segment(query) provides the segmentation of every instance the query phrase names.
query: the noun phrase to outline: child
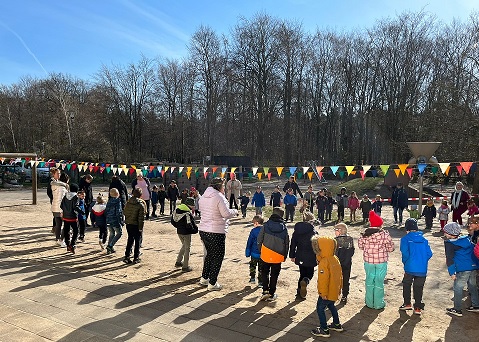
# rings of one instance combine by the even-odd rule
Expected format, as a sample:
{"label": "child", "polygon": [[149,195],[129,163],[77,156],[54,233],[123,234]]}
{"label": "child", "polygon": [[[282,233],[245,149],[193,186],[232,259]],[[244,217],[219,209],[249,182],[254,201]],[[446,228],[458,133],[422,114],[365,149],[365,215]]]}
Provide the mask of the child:
{"label": "child", "polygon": [[311,239],[316,233],[314,229],[313,223],[315,219],[314,215],[307,210],[303,212],[303,222],[296,223],[294,227],[294,231],[292,235],[290,248],[289,252],[289,256],[292,262],[299,266],[299,274],[300,272],[296,296],[296,300],[302,300],[306,299],[307,291],[307,287],[314,274],[314,269],[317,264],[316,260],[316,256],[312,248]]}
{"label": "child", "polygon": [[318,210],[318,217],[321,223],[325,223],[325,212],[328,205],[328,199],[325,195],[325,193],[324,189],[323,189],[318,192],[318,196],[316,198],[316,206]]}
{"label": "child", "polygon": [[[332,220],[332,215],[333,205],[335,204],[335,200],[333,199],[331,191],[324,191],[326,192],[326,196],[328,200],[327,203],[325,210],[325,221],[329,221]],[[343,211],[343,217],[344,215],[344,209]]]}
{"label": "child", "polygon": [[242,217],[245,218],[246,216],[247,211],[247,207],[249,203],[251,195],[251,192],[249,191],[244,194],[238,198],[240,201],[240,206],[242,214]]}
{"label": "child", "polygon": [[107,254],[115,253],[114,246],[119,239],[122,235],[122,226],[124,225],[123,216],[122,204],[119,191],[115,188],[111,188],[109,192],[110,197],[106,205],[105,211],[106,213],[106,222],[108,227],[109,235],[108,243],[107,248]]}
{"label": "child", "polygon": [[359,248],[363,250],[364,266],[366,275],[365,284],[366,288],[365,297],[366,306],[373,309],[383,309],[386,304],[384,300],[384,281],[387,271],[388,254],[394,250],[394,244],[388,232],[382,229],[383,222],[382,218],[370,210],[369,216],[370,226],[361,236],[358,241]]}
{"label": "child", "polygon": [[297,199],[295,195],[293,193],[293,189],[291,188],[289,189],[288,189],[286,194],[284,198],[284,201],[286,213],[286,217],[285,222],[288,222],[289,219],[292,223],[293,222],[295,213],[295,208],[297,204]]}
{"label": "child", "polygon": [[352,258],[354,254],[355,250],[353,238],[347,235],[347,225],[344,223],[337,223],[334,227],[335,238],[337,242],[336,256],[337,256],[340,262],[342,273],[343,278],[342,285],[342,293],[341,302],[345,304],[347,303],[347,297],[349,294],[350,283],[349,282],[351,272],[352,262]]}
{"label": "child", "polygon": [[367,221],[368,223],[369,211],[373,210],[372,209],[372,204],[368,197],[368,195],[364,194],[363,197],[362,201],[360,203],[360,207],[362,211],[362,215],[363,219],[362,223],[365,224]]}
{"label": "child", "polygon": [[83,213],[84,214],[80,213],[78,216],[79,233],[79,237],[78,240],[82,242],[84,242],[85,235],[86,223],[85,206],[85,194],[83,190],[80,190],[77,194],[79,207]]}
{"label": "child", "polygon": [[281,204],[283,197],[281,193],[278,185],[276,185],[271,195],[270,202],[270,206],[275,207],[280,207],[282,203]]}
{"label": "child", "polygon": [[[67,251],[75,254],[75,245],[78,234],[78,227],[77,222],[78,218],[78,214],[85,214],[85,212],[80,209],[78,205],[78,199],[77,195],[78,189],[78,185],[72,183],[70,186],[70,191],[63,198],[60,206],[62,211],[62,217],[64,224],[63,230],[64,240],[67,247]],[[72,229],[73,233],[71,241],[70,240],[70,229]]]}
{"label": "child", "polygon": [[350,210],[350,221],[352,222],[356,221],[355,214],[360,205],[359,200],[357,196],[355,191],[352,191],[349,197],[348,198],[348,203],[347,205]]}
{"label": "child", "polygon": [[426,205],[423,210],[421,217],[424,216],[426,225],[425,229],[427,230],[431,230],[433,225],[433,220],[436,216],[436,209],[434,205],[433,200],[432,198],[428,198],[426,204]]}
{"label": "child", "polygon": [[[195,203],[194,214],[195,218],[197,218],[201,219],[201,214],[199,208],[199,200],[201,199],[201,195],[200,195],[198,190],[196,188],[195,190],[192,197],[194,198]],[[249,203],[249,198],[248,201]]]}
{"label": "child", "polygon": [[479,217],[474,217],[472,218],[471,219],[468,228],[469,237],[473,244],[477,244],[477,242],[479,235]]}
{"label": "child", "polygon": [[165,192],[165,188],[164,184],[160,184],[158,194],[158,202],[160,205],[160,215],[164,215],[165,201],[166,200],[168,196],[166,190]]}
{"label": "child", "polygon": [[312,213],[313,211],[316,198],[315,194],[313,193],[313,189],[312,185],[309,185],[308,188],[307,192],[304,194],[303,201],[305,208],[306,208]]}
{"label": "child", "polygon": [[447,200],[443,200],[440,207],[437,210],[439,221],[440,221],[441,231],[443,231],[443,229],[448,220],[448,216],[450,212],[450,211]]}
{"label": "child", "polygon": [[466,311],[479,312],[479,298],[476,280],[477,269],[479,269],[479,261],[473,253],[474,246],[467,236],[461,236],[461,226],[456,222],[452,222],[445,225],[443,230],[445,238],[444,244],[445,248],[446,262],[449,274],[454,282],[453,286],[454,296],[454,307],[445,309],[447,313],[457,316],[462,317],[462,306],[463,290],[466,283],[470,293],[472,306],[468,307]]}
{"label": "child", "polygon": [[418,210],[418,206],[416,205],[411,205],[411,209],[409,211],[410,218],[413,218],[417,220],[420,218],[420,214]]}
{"label": "child", "polygon": [[132,197],[126,202],[124,213],[128,239],[125,252],[125,256],[123,260],[126,264],[131,264],[132,262],[130,258],[132,246],[134,242],[134,258],[133,263],[138,263],[142,260],[139,259],[140,251],[140,242],[144,225],[146,210],[146,205],[145,201],[141,199],[142,193],[141,188],[135,188],[132,193]]}
{"label": "child", "polygon": [[188,189],[183,189],[180,195],[181,202],[179,203],[184,204],[185,204],[187,197],[188,199],[189,193]]}
{"label": "child", "polygon": [[414,306],[414,314],[420,315],[424,309],[424,303],[422,303],[423,290],[426,279],[428,266],[428,261],[432,256],[432,251],[427,241],[424,237],[422,233],[418,231],[417,219],[410,218],[405,221],[405,227],[407,234],[401,238],[400,245],[400,249],[405,273],[402,281],[403,287],[403,305],[399,306],[399,310],[412,310],[411,299],[411,286],[413,286]]}
{"label": "child", "polygon": [[251,258],[249,264],[250,283],[255,283],[256,271],[256,267],[258,271],[258,287],[262,287],[262,282],[261,277],[262,267],[263,263],[260,257],[260,251],[258,247],[257,239],[261,229],[264,222],[262,216],[257,215],[253,217],[253,228],[250,232],[246,245],[245,256]]}
{"label": "child", "polygon": [[[330,330],[341,332],[343,329],[340,323],[337,309],[334,302],[338,299],[341,292],[342,280],[341,266],[337,256],[334,255],[336,247],[336,240],[329,237],[324,237],[314,236],[312,239],[312,246],[315,253],[318,264],[318,290],[317,313],[321,325],[310,332],[315,336],[324,337],[330,337]],[[326,306],[329,310],[333,318],[333,323],[328,326],[325,313]]]}
{"label": "child", "polygon": [[159,189],[157,185],[154,185],[152,188],[151,200],[152,206],[152,217],[155,218],[157,217],[156,213],[158,201],[158,193]]}
{"label": "child", "polygon": [[105,249],[105,246],[107,238],[107,234],[106,211],[106,205],[100,193],[96,200],[96,204],[92,208],[92,212],[95,218],[95,223],[99,230],[99,244],[102,250]]}
{"label": "child", "polygon": [[170,184],[167,190],[167,197],[170,203],[170,216],[172,215],[176,208],[176,204],[177,200],[180,196],[178,188],[175,180],[171,180]]}
{"label": "child", "polygon": [[266,204],[265,200],[265,196],[262,190],[261,186],[257,186],[257,188],[255,194],[254,194],[251,202],[255,207],[255,211],[256,215],[262,215],[262,209]]}
{"label": "child", "polygon": [[285,224],[283,220],[284,210],[279,207],[275,207],[269,219],[260,230],[257,240],[259,251],[260,249],[260,257],[263,262],[261,278],[262,279],[263,289],[261,300],[273,301],[277,298],[276,289],[278,279],[281,269],[281,263],[285,261],[287,257],[289,244],[289,235]]}
{"label": "child", "polygon": [[338,210],[338,223],[344,220],[344,210],[348,205],[348,197],[346,194],[346,188],[342,187],[340,191],[340,194],[337,194],[336,199],[337,206]]}
{"label": "child", "polygon": [[198,229],[191,211],[195,206],[195,200],[191,197],[187,197],[185,203],[179,204],[171,218],[171,224],[177,228],[177,234],[182,244],[182,246],[179,252],[176,260],[175,267],[182,267],[182,272],[189,272],[193,270],[189,265],[189,261],[191,245],[191,235],[198,233]]}
{"label": "child", "polygon": [[471,219],[471,218],[475,217],[475,215],[479,214],[479,209],[474,200],[474,199],[470,198],[467,202],[468,213],[467,211],[468,219],[468,226]]}
{"label": "child", "polygon": [[378,193],[375,198],[375,200],[372,204],[372,210],[379,216],[381,216],[382,206],[381,196]]}

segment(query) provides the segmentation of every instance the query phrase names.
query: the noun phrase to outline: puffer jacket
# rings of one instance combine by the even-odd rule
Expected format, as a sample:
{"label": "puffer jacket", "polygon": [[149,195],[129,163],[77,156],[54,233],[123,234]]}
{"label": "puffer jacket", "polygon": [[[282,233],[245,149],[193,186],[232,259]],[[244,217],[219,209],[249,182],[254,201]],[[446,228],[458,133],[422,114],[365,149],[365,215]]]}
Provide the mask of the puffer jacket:
{"label": "puffer jacket", "polygon": [[176,209],[171,218],[171,224],[177,228],[177,234],[184,235],[188,235],[195,234],[199,231],[194,218],[191,213],[191,209],[185,204],[180,204]]}
{"label": "puffer jacket", "polygon": [[57,180],[52,180],[50,184],[52,189],[53,199],[51,205],[51,211],[54,213],[61,213],[62,209],[60,208],[63,197],[67,194],[67,190],[68,186],[67,184]]}
{"label": "puffer jacket", "polygon": [[352,258],[355,252],[354,241],[352,237],[347,235],[340,235],[335,238],[337,244],[336,255],[338,258],[343,269],[344,268],[351,268],[352,264]]}
{"label": "puffer jacket", "polygon": [[96,203],[92,208],[92,212],[95,216],[95,224],[100,227],[102,227],[106,226],[107,222],[106,221],[106,204],[101,203],[103,204]]}
{"label": "puffer jacket", "polygon": [[[314,267],[317,265],[315,253],[312,248],[311,239],[316,233],[312,224],[308,222],[297,222],[294,227],[294,231],[291,238],[291,243],[289,253],[289,258],[295,258],[295,264],[300,266],[309,267]],[[305,199],[308,192],[304,194]]]}
{"label": "puffer jacket", "polygon": [[269,263],[279,263],[284,262],[287,256],[289,244],[289,237],[287,229],[283,220],[280,216],[273,214],[267,222],[263,226],[261,229],[257,239],[258,247],[260,251],[260,256],[263,261]]}
{"label": "puffer jacket", "polygon": [[427,275],[428,265],[428,261],[432,256],[433,254],[428,242],[423,236],[422,232],[416,231],[411,231],[401,238],[400,245],[400,250],[402,254],[402,260],[405,272],[414,276],[420,276],[424,277]]}
{"label": "puffer jacket", "polygon": [[457,273],[457,272],[470,271],[479,269],[479,261],[474,254],[474,244],[470,241],[468,236],[461,236],[456,239],[449,239],[444,241],[446,260],[446,265],[448,269],[449,275],[453,275]]}
{"label": "puffer jacket", "polygon": [[252,258],[259,259],[260,257],[260,252],[258,248],[257,241],[258,236],[262,226],[259,226],[255,227],[251,230],[248,238],[245,253],[246,258],[251,256]]}
{"label": "puffer jacket", "polygon": [[62,217],[63,221],[72,222],[76,222],[79,214],[84,214],[79,205],[79,201],[77,195],[77,193],[72,192],[68,192],[63,198],[61,204],[61,208],[63,213]]}
{"label": "puffer jacket", "polygon": [[334,255],[336,247],[336,239],[329,237],[324,237],[314,236],[312,239],[312,245],[313,249],[316,254],[316,258],[318,262],[318,294],[324,299],[332,301],[336,301],[339,297],[342,287],[342,269],[338,258]]}
{"label": "puffer jacket", "polygon": [[120,198],[116,198],[110,197],[106,205],[106,223],[114,227],[118,227],[123,225],[123,218],[122,201]]}
{"label": "puffer jacket", "polygon": [[212,233],[225,234],[228,232],[229,218],[232,218],[238,215],[238,211],[235,209],[229,209],[229,205],[223,193],[217,190],[212,187],[208,187],[199,201],[199,207],[201,214],[201,220],[198,229],[200,231]]}
{"label": "puffer jacket", "polygon": [[146,205],[145,201],[139,198],[132,196],[127,202],[124,210],[125,222],[126,224],[137,225],[139,230],[142,231],[144,226],[144,219],[146,211]]}

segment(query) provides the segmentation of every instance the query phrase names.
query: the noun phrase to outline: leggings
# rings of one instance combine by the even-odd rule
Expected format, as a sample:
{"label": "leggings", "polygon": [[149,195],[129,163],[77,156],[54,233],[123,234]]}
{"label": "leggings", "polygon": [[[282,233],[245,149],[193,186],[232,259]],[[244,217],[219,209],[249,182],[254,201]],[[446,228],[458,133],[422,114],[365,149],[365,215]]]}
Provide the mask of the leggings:
{"label": "leggings", "polygon": [[206,255],[204,258],[204,262],[202,274],[203,279],[209,279],[209,283],[212,285],[216,284],[219,272],[221,268],[223,259],[225,254],[225,241],[226,235],[218,233],[212,233],[200,231],[200,237],[204,245],[206,251]]}

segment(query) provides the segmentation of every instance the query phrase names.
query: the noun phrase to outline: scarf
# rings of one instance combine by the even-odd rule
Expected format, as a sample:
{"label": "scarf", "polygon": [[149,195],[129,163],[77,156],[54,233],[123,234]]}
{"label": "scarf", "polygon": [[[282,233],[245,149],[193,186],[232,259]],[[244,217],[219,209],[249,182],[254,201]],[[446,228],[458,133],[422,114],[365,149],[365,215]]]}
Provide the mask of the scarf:
{"label": "scarf", "polygon": [[461,201],[462,190],[458,191],[456,190],[453,194],[453,196],[451,200],[452,204],[452,207],[455,209],[459,207],[460,199]]}

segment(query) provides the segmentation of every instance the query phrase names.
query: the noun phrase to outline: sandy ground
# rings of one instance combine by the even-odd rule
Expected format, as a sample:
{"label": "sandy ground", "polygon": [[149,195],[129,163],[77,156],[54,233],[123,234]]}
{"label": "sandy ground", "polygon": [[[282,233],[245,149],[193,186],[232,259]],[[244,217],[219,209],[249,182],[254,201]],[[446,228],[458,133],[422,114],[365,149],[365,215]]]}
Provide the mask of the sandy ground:
{"label": "sandy ground", "polygon": [[[198,235],[193,236],[192,251],[190,263],[194,270],[188,273],[182,273],[174,267],[176,255],[180,247],[176,231],[169,223],[169,217],[164,217],[145,223],[142,264],[126,266],[122,261],[126,239],[124,234],[116,246],[117,254],[109,255],[99,249],[96,229],[87,231],[85,243],[78,243],[77,255],[67,254],[65,250],[54,245],[54,238],[50,232],[51,218],[49,203],[44,190],[39,193],[38,206],[31,205],[31,191],[16,191],[0,191],[0,232],[2,239],[0,246],[1,255],[43,263],[69,265],[72,271],[96,274],[101,278],[115,279],[127,283],[139,283],[148,288],[155,288],[160,285],[172,292],[194,290],[198,288],[197,281],[201,274],[203,249]],[[385,286],[387,307],[383,310],[372,310],[364,306],[364,273],[361,250],[357,249],[354,256],[351,280],[351,291],[347,305],[339,306],[340,318],[345,330],[341,340],[362,341],[473,341],[477,339],[477,325],[479,314],[465,311],[463,317],[451,317],[445,313],[445,308],[452,306],[452,281],[446,272],[443,242],[438,231],[439,223],[435,221],[435,231],[426,234],[434,253],[429,265],[430,269],[425,287],[424,300],[426,307],[421,317],[408,312],[401,312],[397,309],[402,303],[402,287],[401,282],[403,271],[399,249],[399,239],[406,233],[392,225],[392,208],[386,204],[383,208],[385,227],[392,235],[396,249],[390,256]],[[309,293],[306,301],[294,302],[298,275],[298,267],[289,260],[283,263],[278,285],[278,301],[270,303],[259,302],[261,290],[248,283],[249,275],[248,259],[244,255],[245,244],[252,226],[250,222],[255,210],[250,208],[246,219],[233,219],[227,236],[226,255],[219,277],[219,282],[224,284],[224,290],[217,292],[201,292],[202,297],[209,302],[229,303],[240,314],[254,313],[270,319],[282,318],[281,322],[290,320],[292,325],[301,322],[309,324],[313,327],[319,325],[315,309],[317,297],[316,274],[308,289]],[[350,233],[356,240],[364,227],[358,223],[350,226]],[[334,236],[331,224],[316,228],[321,235]],[[291,235],[295,223],[287,223]],[[465,292],[464,307],[470,304]],[[105,191],[104,187],[99,187],[94,191]],[[424,228],[424,222],[420,221],[420,228]],[[285,328],[279,325],[278,330]]]}

